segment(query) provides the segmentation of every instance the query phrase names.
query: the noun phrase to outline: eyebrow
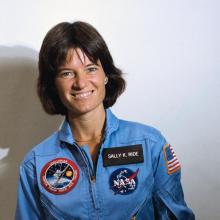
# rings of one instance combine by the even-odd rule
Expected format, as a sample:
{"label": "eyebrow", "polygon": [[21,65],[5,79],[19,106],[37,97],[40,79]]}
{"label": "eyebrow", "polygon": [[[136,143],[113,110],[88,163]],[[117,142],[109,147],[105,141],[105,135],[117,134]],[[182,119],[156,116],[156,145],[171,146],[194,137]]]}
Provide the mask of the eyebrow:
{"label": "eyebrow", "polygon": [[58,72],[60,72],[66,70],[72,70],[69,68],[64,68],[60,67],[62,68],[58,68]]}
{"label": "eyebrow", "polygon": [[91,64],[88,64],[84,67],[95,66],[93,65],[98,66],[99,66],[98,62],[97,64],[93,63],[89,63]]}
{"label": "eyebrow", "polygon": [[[60,72],[66,70],[71,70],[71,68],[61,67],[59,69],[58,67],[58,72]],[[88,63],[90,64],[85,65],[85,68],[92,66],[99,66],[98,62],[97,64],[93,63]]]}

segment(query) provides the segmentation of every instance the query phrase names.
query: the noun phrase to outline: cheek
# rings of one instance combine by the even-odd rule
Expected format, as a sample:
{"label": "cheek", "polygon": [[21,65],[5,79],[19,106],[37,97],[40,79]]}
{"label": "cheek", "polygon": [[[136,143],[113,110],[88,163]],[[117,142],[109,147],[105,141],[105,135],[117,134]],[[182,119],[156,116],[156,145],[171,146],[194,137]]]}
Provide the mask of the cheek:
{"label": "cheek", "polygon": [[58,80],[56,81],[55,82],[55,87],[58,92],[64,92],[70,90],[68,89],[69,87],[68,82],[64,81],[60,81]]}
{"label": "cheek", "polygon": [[105,98],[106,94],[106,89],[104,84],[101,89],[101,95],[103,99]]}
{"label": "cheek", "polygon": [[104,92],[105,94],[105,87],[104,80],[100,80],[102,81],[97,81],[96,83],[97,87],[102,94]]}

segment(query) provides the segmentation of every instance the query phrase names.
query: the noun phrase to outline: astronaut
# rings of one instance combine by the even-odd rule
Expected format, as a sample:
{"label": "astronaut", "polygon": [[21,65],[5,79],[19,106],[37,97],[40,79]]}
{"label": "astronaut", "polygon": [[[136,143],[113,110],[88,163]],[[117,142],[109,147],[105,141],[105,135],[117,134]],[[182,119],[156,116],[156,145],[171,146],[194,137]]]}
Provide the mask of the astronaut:
{"label": "astronaut", "polygon": [[64,22],[58,24],[48,32],[42,44],[39,56],[38,94],[45,111],[50,115],[62,114],[65,118],[59,130],[33,148],[25,157],[20,167],[20,176],[18,188],[18,195],[15,219],[21,220],[31,219],[66,220],[113,220],[135,219],[144,220],[148,219],[165,220],[171,219],[186,220],[194,220],[194,215],[192,211],[186,204],[181,184],[181,166],[173,148],[157,129],[140,123],[122,120],[116,117],[112,112],[110,108],[125,89],[125,82],[122,76],[122,71],[115,66],[110,53],[104,40],[94,27],[87,23],[79,21],[72,23]]}

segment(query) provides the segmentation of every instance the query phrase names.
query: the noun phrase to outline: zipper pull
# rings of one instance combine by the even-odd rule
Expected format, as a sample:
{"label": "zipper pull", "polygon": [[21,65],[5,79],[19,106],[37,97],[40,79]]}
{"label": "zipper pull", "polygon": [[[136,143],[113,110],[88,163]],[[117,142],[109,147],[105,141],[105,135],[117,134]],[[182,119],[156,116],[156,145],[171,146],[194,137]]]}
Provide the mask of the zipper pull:
{"label": "zipper pull", "polygon": [[96,177],[97,176],[93,175],[91,176],[90,177],[90,181],[94,183],[96,181]]}

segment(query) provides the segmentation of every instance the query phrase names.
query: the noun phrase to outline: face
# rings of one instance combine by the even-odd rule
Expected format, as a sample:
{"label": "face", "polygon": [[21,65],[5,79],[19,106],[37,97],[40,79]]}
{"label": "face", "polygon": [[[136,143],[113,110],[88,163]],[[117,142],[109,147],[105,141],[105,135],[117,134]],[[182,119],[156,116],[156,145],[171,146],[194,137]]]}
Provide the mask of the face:
{"label": "face", "polygon": [[68,110],[68,115],[72,115],[75,116],[85,114],[97,110],[103,111],[104,107],[103,102],[105,95],[105,79],[106,77],[100,61],[98,60],[97,64],[92,63],[85,54],[79,49],[70,49],[67,55],[67,59],[65,64],[59,68],[59,70],[55,79],[55,85],[59,96],[61,101]]}

